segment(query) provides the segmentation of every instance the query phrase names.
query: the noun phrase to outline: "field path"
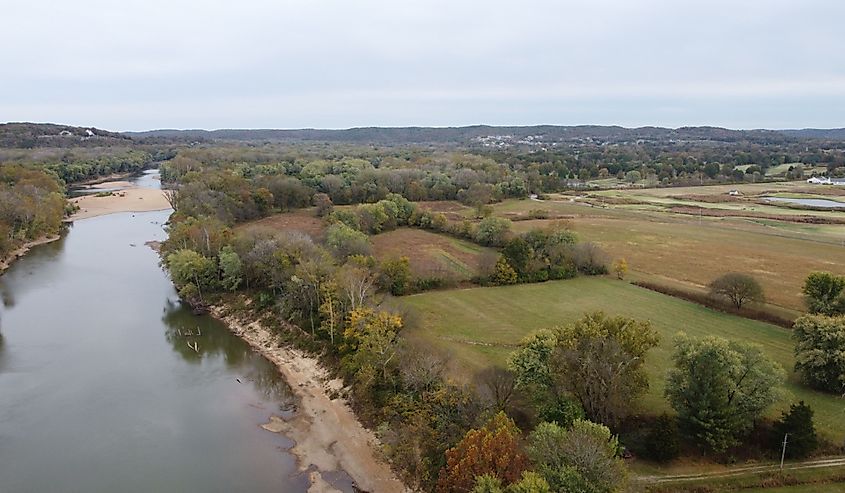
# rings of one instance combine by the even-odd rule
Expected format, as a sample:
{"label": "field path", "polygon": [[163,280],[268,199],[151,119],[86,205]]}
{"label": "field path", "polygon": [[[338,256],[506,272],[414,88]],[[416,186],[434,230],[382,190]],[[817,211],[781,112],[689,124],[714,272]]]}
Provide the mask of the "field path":
{"label": "field path", "polygon": [[[724,478],[764,472],[774,472],[780,470],[780,463],[774,463],[762,465],[735,468],[725,471],[718,471],[706,473],[700,473],[676,475],[649,475],[635,477],[638,481],[650,483],[666,483]],[[793,470],[840,467],[845,467],[845,456],[784,464],[783,470]]]}

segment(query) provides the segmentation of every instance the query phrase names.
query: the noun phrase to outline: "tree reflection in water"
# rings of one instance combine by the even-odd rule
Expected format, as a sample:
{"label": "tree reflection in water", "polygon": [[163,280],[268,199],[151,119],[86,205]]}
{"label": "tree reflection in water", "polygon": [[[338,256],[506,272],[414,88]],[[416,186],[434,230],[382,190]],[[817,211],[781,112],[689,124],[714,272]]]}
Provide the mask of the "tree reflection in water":
{"label": "tree reflection in water", "polygon": [[198,364],[208,358],[218,358],[222,357],[228,367],[236,370],[243,376],[239,378],[242,383],[250,383],[267,399],[279,403],[279,411],[283,413],[291,413],[295,407],[295,399],[289,387],[273,364],[261,355],[253,351],[247,343],[233,334],[220,322],[209,316],[198,316],[182,306],[179,301],[168,300],[163,311],[162,320],[166,328],[165,336],[175,352],[181,355],[186,362]]}

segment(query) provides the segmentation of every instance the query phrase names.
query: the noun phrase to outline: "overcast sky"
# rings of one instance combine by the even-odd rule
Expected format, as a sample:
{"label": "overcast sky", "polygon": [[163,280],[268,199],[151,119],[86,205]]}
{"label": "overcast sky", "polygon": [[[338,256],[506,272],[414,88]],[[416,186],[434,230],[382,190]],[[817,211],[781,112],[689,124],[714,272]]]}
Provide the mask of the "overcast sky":
{"label": "overcast sky", "polygon": [[121,130],[164,128],[343,128],[357,126],[451,126],[458,125],[599,124],[680,126],[705,124],[739,128],[845,127],[845,0],[704,0],[465,1],[345,0],[121,0],[0,0],[0,121],[56,122]]}

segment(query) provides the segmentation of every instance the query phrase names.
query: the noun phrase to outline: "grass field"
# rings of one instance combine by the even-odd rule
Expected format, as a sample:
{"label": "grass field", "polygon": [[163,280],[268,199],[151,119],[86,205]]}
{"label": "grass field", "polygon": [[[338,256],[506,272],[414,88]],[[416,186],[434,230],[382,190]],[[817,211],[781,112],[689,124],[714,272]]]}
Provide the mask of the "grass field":
{"label": "grass field", "polygon": [[665,373],[671,365],[672,338],[679,330],[694,336],[715,335],[737,340],[751,341],[761,345],[768,355],[788,372],[784,385],[785,395],[769,414],[775,418],[790,403],[804,400],[815,410],[818,430],[839,443],[845,438],[845,400],[809,390],[799,384],[793,371],[793,344],[788,330],[770,325],[717,312],[698,305],[650,291],[614,279],[581,277],[577,279],[536,284],[432,292],[400,298],[398,302],[409,310],[409,326],[405,336],[413,343],[451,355],[450,371],[455,377],[465,379],[488,365],[501,365],[522,339],[536,330],[570,322],[588,311],[602,310],[607,313],[651,320],[662,338],[660,345],[648,354],[647,368],[652,386],[642,403],[644,412],[658,413],[669,409],[663,395]]}
{"label": "grass field", "polygon": [[433,232],[408,228],[402,228],[379,234],[371,237],[374,253],[379,259],[409,256],[412,273],[419,277],[444,276],[456,280],[467,280],[477,275],[481,260],[485,253],[494,254],[493,250],[469,242]]}

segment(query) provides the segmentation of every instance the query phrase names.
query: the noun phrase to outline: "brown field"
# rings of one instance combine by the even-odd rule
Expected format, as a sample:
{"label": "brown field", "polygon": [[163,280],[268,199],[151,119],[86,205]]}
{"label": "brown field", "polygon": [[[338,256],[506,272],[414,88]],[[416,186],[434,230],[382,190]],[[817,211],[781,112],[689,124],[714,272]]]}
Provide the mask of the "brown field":
{"label": "brown field", "polygon": [[326,225],[322,218],[316,217],[313,209],[303,209],[297,211],[278,214],[237,226],[236,230],[244,230],[297,231],[310,235],[315,241],[321,240],[324,234]]}
{"label": "brown field", "polygon": [[380,259],[408,256],[413,275],[420,277],[445,276],[455,280],[468,280],[477,274],[482,259],[485,253],[491,250],[466,241],[424,230],[405,228],[375,235],[371,237],[376,257]]}
{"label": "brown field", "polygon": [[[619,204],[591,204],[582,197],[559,195],[541,203],[527,200],[511,200],[494,205],[495,215],[512,218],[534,209],[544,209],[566,218],[581,239],[598,243],[614,258],[625,257],[629,264],[631,278],[699,292],[704,291],[708,283],[721,274],[732,271],[744,272],[757,276],[764,288],[768,302],[765,307],[779,315],[789,317],[804,309],[801,288],[807,275],[816,269],[845,275],[845,225],[839,224],[845,217],[843,212],[796,210],[738,201],[726,194],[728,190],[739,189],[745,196],[744,200],[753,201],[755,195],[778,193],[800,196],[810,191],[817,195],[821,187],[809,187],[803,183],[786,183],[642,190],[608,191],[607,196],[619,200]],[[529,220],[514,222],[513,229],[518,232],[548,225],[552,220]],[[690,197],[696,197],[694,211],[703,210],[700,215],[690,213],[691,207],[681,205]],[[746,206],[759,209],[743,211]]]}

